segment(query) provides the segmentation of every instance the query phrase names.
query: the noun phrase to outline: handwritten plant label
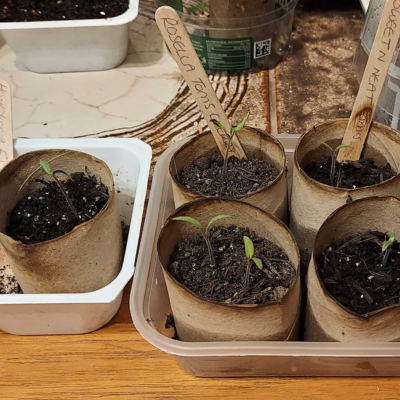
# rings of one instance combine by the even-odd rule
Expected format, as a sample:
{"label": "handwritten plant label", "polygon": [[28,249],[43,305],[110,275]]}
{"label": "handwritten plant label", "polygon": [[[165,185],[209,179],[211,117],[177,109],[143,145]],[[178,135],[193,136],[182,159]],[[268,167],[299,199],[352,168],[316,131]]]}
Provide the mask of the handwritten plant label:
{"label": "handwritten plant label", "polygon": [[2,169],[6,163],[10,161],[13,157],[12,125],[11,102],[11,91],[8,83],[0,79],[0,169]]}
{"label": "handwritten plant label", "polygon": [[387,0],[383,10],[381,19],[371,51],[356,100],[344,138],[343,144],[350,146],[352,148],[341,148],[337,161],[352,160],[356,160],[360,158],[363,148],[383,86],[400,37],[400,0]]}
{"label": "handwritten plant label", "polygon": [[[230,123],[209,81],[208,76],[205,71],[190,40],[188,35],[176,11],[169,7],[160,7],[156,13],[156,21],[163,36],[188,85],[208,124],[218,146],[222,154],[225,156],[228,137],[222,129],[211,122],[214,119],[219,121],[229,132],[231,128]],[[246,158],[246,156],[236,136],[235,135],[229,155],[235,155],[239,158]]]}

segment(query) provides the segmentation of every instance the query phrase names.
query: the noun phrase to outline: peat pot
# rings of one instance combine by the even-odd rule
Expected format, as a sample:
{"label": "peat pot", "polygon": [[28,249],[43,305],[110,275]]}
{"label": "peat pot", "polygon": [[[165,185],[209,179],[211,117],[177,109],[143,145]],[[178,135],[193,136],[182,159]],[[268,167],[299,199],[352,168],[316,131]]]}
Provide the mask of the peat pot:
{"label": "peat pot", "polygon": [[327,157],[327,148],[321,143],[326,142],[333,149],[341,143],[348,123],[348,119],[337,119],[315,126],[301,137],[295,151],[294,160],[290,223],[290,227],[295,237],[300,250],[302,261],[309,261],[316,235],[322,224],[331,213],[350,201],[373,196],[400,196],[400,136],[399,132],[381,124],[374,122],[371,128],[363,153],[363,157],[373,158],[377,165],[383,166],[389,163],[397,175],[379,184],[367,187],[352,189],[346,189],[333,187],[318,182],[310,178],[303,170],[311,161],[321,161]]}
{"label": "peat pot", "polygon": [[305,337],[307,341],[319,342],[323,341],[344,342],[385,342],[400,341],[400,305],[394,305],[363,315],[357,314],[343,306],[328,293],[319,276],[316,259],[322,253],[333,243],[357,234],[362,234],[369,230],[376,230],[382,232],[393,232],[400,238],[400,201],[393,197],[376,197],[359,200],[342,207],[334,213],[326,220],[317,234],[313,250],[313,254],[308,271],[307,282],[307,291],[306,328]]}
{"label": "peat pot", "polygon": [[[278,219],[272,215],[246,203],[234,200],[213,199],[196,201],[185,205],[178,209],[166,222],[160,234],[158,245],[159,258],[161,262],[178,335],[180,340],[192,342],[233,341],[273,341],[296,340],[298,335],[298,320],[300,304],[299,251],[293,237],[287,227]],[[219,303],[201,298],[177,282],[168,272],[171,256],[178,242],[190,235],[197,233],[196,228],[189,223],[171,220],[178,216],[190,216],[197,219],[204,225],[214,216],[228,214],[233,218],[219,220],[217,225],[222,226],[236,225],[242,227],[247,227],[255,232],[258,236],[266,238],[284,250],[296,270],[296,275],[291,287],[281,301],[259,305],[246,305]]]}
{"label": "peat pot", "polygon": [[[247,127],[237,133],[239,139],[248,158],[253,159],[265,160],[275,167],[279,174],[277,178],[267,186],[252,193],[234,198],[240,200],[258,207],[276,216],[286,223],[287,217],[288,198],[287,189],[286,156],[283,147],[280,142],[271,135],[263,131],[253,128]],[[211,132],[195,136],[176,151],[171,160],[169,167],[170,174],[172,178],[172,182],[175,206],[177,208],[191,201],[203,198],[211,198],[211,197],[195,193],[177,181],[177,176],[185,166],[190,164],[200,157],[214,155],[218,155],[218,149]]]}
{"label": "peat pot", "polygon": [[[24,293],[83,293],[95,291],[107,285],[115,279],[121,268],[123,253],[121,223],[116,201],[112,174],[105,162],[85,153],[68,150],[40,150],[21,155],[6,165],[0,173],[0,240],[15,275]],[[58,238],[40,243],[26,244],[16,241],[5,234],[8,221],[8,214],[22,198],[33,192],[43,185],[35,179],[46,179],[46,174],[39,164],[40,159],[45,159],[53,170],[61,170],[69,174],[84,171],[86,167],[109,188],[109,200],[102,210],[90,220],[76,227],[68,233]]]}

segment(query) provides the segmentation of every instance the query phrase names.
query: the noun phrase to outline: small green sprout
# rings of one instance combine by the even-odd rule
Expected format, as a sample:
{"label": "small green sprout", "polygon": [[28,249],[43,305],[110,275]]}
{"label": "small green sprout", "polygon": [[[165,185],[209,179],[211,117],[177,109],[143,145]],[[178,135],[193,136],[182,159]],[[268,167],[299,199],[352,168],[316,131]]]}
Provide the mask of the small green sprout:
{"label": "small green sprout", "polygon": [[211,263],[212,266],[215,266],[215,258],[213,253],[212,246],[210,240],[209,230],[214,223],[222,219],[229,218],[233,218],[229,215],[218,215],[210,220],[205,229],[202,225],[197,219],[190,217],[184,216],[176,217],[171,220],[178,221],[184,221],[190,223],[199,229],[207,245]]}
{"label": "small green sprout", "polygon": [[230,149],[231,148],[231,144],[236,132],[238,132],[242,130],[249,119],[250,113],[249,111],[246,116],[243,120],[238,126],[234,127],[232,127],[230,132],[227,132],[226,128],[223,126],[221,122],[215,119],[211,119],[211,122],[218,126],[228,137],[227,147],[226,148],[226,152],[224,160],[223,173],[224,180],[226,181],[227,177],[228,158]]}
{"label": "small green sprout", "polygon": [[263,268],[263,264],[261,259],[254,257],[254,245],[250,238],[246,236],[243,237],[245,247],[245,251],[248,262],[246,271],[245,282],[245,287],[249,286],[249,282],[251,263],[253,262],[261,271]]}
{"label": "small green sprout", "polygon": [[186,11],[187,14],[195,14],[199,11],[201,11],[207,8],[207,4],[206,2],[202,2],[198,4],[187,8]]}
{"label": "small green sprout", "polygon": [[334,181],[336,166],[337,157],[339,152],[342,148],[352,148],[352,146],[346,145],[343,144],[339,145],[334,149],[324,142],[321,142],[322,146],[323,145],[330,151],[331,155],[331,163],[330,180],[331,186],[334,186]]}
{"label": "small green sprout", "polygon": [[382,247],[382,252],[384,252],[390,247],[391,247],[395,240],[395,233],[390,233],[388,240],[384,241]]}
{"label": "small green sprout", "polygon": [[40,165],[45,172],[52,177],[60,189],[68,204],[72,212],[74,213],[75,217],[79,219],[79,216],[73,204],[68,195],[61,182],[56,176],[56,174],[61,173],[65,175],[70,179],[72,180],[72,179],[68,174],[61,170],[53,171],[47,161],[43,160],[40,160]]}
{"label": "small green sprout", "polygon": [[390,233],[389,238],[383,242],[382,246],[382,250],[383,256],[382,266],[385,267],[387,263],[390,251],[390,249],[393,244],[395,240],[395,233]]}

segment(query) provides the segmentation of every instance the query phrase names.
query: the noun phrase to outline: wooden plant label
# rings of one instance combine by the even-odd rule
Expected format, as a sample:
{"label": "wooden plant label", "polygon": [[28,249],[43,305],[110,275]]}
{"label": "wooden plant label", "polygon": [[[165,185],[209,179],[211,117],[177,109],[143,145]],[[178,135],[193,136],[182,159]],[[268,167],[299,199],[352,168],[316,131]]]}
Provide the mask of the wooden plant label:
{"label": "wooden plant label", "polygon": [[0,171],[6,163],[13,159],[13,145],[12,124],[11,101],[11,92],[9,84],[5,80],[0,80]]}
{"label": "wooden plant label", "polygon": [[337,160],[340,162],[350,160],[354,161],[360,158],[373,118],[374,113],[396,48],[400,37],[400,0],[387,0],[383,10],[382,15],[361,84],[344,137],[342,144],[350,146],[352,148],[342,148],[339,153]]}
{"label": "wooden plant label", "polygon": [[[172,7],[164,6],[157,9],[156,14],[156,22],[169,48],[174,59],[178,65],[196,101],[206,120],[221,153],[225,158],[228,141],[227,134],[220,128],[210,121],[213,119],[218,120],[225,128],[229,133],[231,129],[230,123],[209,81],[209,79],[201,63],[177,12]],[[234,155],[240,159],[247,158],[245,153],[236,135],[235,134],[228,157]]]}

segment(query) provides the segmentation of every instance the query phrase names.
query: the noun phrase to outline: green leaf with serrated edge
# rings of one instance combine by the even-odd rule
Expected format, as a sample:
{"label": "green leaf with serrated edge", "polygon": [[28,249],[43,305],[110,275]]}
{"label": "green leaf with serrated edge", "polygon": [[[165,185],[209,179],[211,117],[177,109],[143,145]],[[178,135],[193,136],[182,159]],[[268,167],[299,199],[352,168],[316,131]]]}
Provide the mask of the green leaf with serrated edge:
{"label": "green leaf with serrated edge", "polygon": [[245,248],[246,257],[250,260],[253,258],[254,254],[254,247],[253,243],[249,237],[245,236],[243,237]]}
{"label": "green leaf with serrated edge", "polygon": [[343,148],[354,148],[351,146],[342,144],[338,146],[337,146],[334,151],[336,153],[338,153],[339,150]]}
{"label": "green leaf with serrated edge", "polygon": [[201,224],[198,220],[195,219],[190,217],[183,216],[181,217],[176,217],[171,220],[179,221],[183,221],[188,222],[192,224],[198,228],[198,229],[203,230],[203,228]]}
{"label": "green leaf with serrated edge", "polygon": [[252,260],[261,271],[263,268],[263,264],[261,259],[254,257],[253,256]]}
{"label": "green leaf with serrated edge", "polygon": [[388,240],[384,242],[383,241],[382,252],[384,252],[394,243],[395,239],[395,234],[393,233],[391,233]]}
{"label": "green leaf with serrated edge", "polygon": [[210,220],[207,226],[207,231],[212,225],[213,224],[219,220],[226,218],[232,218],[232,216],[228,215],[219,215],[215,217]]}
{"label": "green leaf with serrated edge", "polygon": [[234,128],[233,127],[233,131],[237,132],[243,129],[250,115],[250,113],[249,111],[244,119],[239,125]]}
{"label": "green leaf with serrated edge", "polygon": [[49,164],[44,160],[40,160],[40,165],[43,169],[48,175],[53,175],[53,172]]}
{"label": "green leaf with serrated edge", "polygon": [[226,129],[225,128],[220,121],[219,121],[215,119],[213,119],[209,120],[220,128],[226,133],[227,133]]}

